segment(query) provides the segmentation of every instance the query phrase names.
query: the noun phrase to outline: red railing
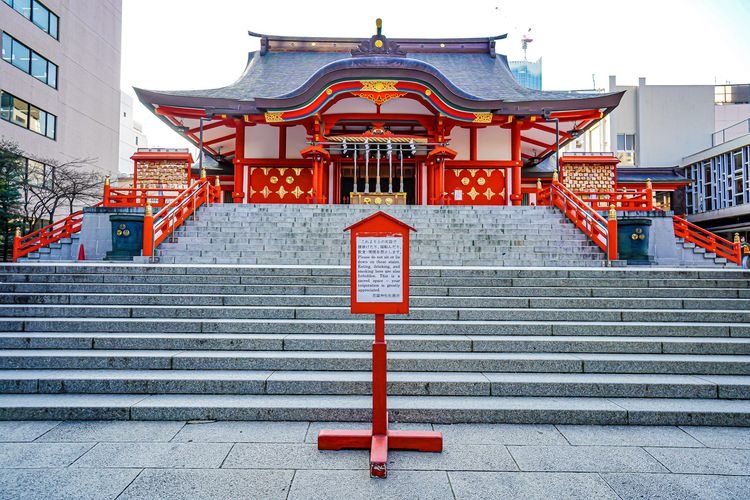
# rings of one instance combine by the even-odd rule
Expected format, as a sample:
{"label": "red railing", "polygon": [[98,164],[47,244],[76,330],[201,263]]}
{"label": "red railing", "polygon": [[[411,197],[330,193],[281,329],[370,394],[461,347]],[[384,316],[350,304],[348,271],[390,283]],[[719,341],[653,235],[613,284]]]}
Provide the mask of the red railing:
{"label": "red railing", "polygon": [[[149,205],[153,207],[162,209],[156,216],[144,216],[144,256],[153,255],[153,248],[160,243],[191,214],[199,207],[208,202],[220,202],[222,193],[219,184],[211,185],[207,179],[202,178],[184,191],[173,189],[112,188],[105,182],[103,201],[92,206],[97,207],[136,207]],[[79,210],[67,217],[22,237],[18,229],[13,244],[13,262],[17,262],[18,259],[80,231],[83,219],[83,211]],[[150,217],[151,234],[146,234],[146,223]],[[190,208],[189,213],[185,216],[186,208]],[[147,246],[150,253],[145,253]],[[147,237],[151,238],[147,245]]]}
{"label": "red railing", "polygon": [[184,191],[178,188],[115,188],[106,183],[104,189],[103,202],[103,206],[108,207],[144,207],[148,204],[155,208],[162,208],[178,197]]}
{"label": "red railing", "polygon": [[212,186],[207,179],[203,178],[193,184],[160,210],[156,215],[152,215],[148,210],[144,217],[144,231],[142,256],[153,257],[154,249],[160,244],[177,228],[201,206],[208,203],[214,203],[220,201],[221,191],[220,186]]}
{"label": "red railing", "polygon": [[608,260],[617,260],[617,218],[613,215],[614,207],[609,207],[610,211],[608,221],[574,193],[557,181],[553,181],[550,189],[538,194],[544,200],[559,209],[606,254]]}
{"label": "red railing", "polygon": [[710,232],[678,216],[674,216],[673,219],[675,236],[682,239],[686,242],[693,243],[709,252],[715,253],[719,257],[725,258],[729,261],[739,265],[741,264],[741,245],[739,241],[733,243]]}
{"label": "red railing", "polygon": [[647,189],[643,191],[622,191],[602,192],[590,191],[586,192],[576,191],[575,194],[585,203],[597,211],[605,211],[609,210],[610,206],[614,205],[618,211],[628,211],[643,210],[647,211],[654,210],[652,191]]}
{"label": "red railing", "polygon": [[[17,230],[13,243],[13,263],[31,253],[58,241],[80,231],[83,218],[83,211],[80,210],[63,219],[56,221],[49,225],[23,236],[20,235],[20,230]],[[93,206],[102,206],[101,201]]]}
{"label": "red railing", "polygon": [[[613,204],[618,211],[633,211],[640,210],[649,211],[654,210],[653,191],[650,187],[642,191],[613,191],[609,192],[593,191],[578,191],[572,192],[583,202],[595,210],[600,211],[608,211]],[[539,206],[548,206],[550,203],[550,191],[547,189],[542,189],[538,183],[537,188],[537,200],[536,204]]]}

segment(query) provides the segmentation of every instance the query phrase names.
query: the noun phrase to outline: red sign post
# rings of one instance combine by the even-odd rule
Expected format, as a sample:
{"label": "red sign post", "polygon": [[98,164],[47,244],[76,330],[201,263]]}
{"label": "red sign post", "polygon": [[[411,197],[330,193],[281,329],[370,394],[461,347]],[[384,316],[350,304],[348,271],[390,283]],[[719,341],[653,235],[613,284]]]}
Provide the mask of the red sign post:
{"label": "red sign post", "polygon": [[409,232],[415,230],[406,224],[382,212],[378,212],[344,229],[351,230],[351,313],[356,314],[375,314],[375,340],[372,346],[372,429],[363,431],[353,430],[321,430],[318,437],[318,450],[370,449],[370,476],[375,477],[387,477],[387,457],[389,449],[442,452],[442,436],[440,432],[422,431],[397,431],[388,429],[387,396],[387,344],[385,340],[385,314],[409,314]]}

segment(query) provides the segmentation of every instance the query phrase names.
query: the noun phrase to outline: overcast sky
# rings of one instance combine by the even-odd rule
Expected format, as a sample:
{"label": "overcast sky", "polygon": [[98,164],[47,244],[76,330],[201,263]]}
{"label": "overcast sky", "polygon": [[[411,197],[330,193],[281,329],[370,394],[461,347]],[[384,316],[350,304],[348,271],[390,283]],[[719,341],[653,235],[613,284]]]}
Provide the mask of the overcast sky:
{"label": "overcast sky", "polygon": [[[528,49],[528,60],[543,59],[543,85],[545,90],[586,89],[593,87],[606,88],[609,75],[616,75],[619,84],[637,84],[638,76],[646,77],[649,84],[683,84],[750,83],[750,0],[583,0],[564,2],[557,0],[484,0],[440,1],[380,0],[373,2],[329,0],[325,2],[308,1],[184,0],[123,0],[122,89],[134,96],[132,87],[162,90],[213,88],[230,84],[243,73],[248,52],[259,49],[259,39],[248,37],[247,31],[281,35],[370,37],[374,33],[376,17],[383,17],[383,33],[390,37],[480,37],[508,33],[508,39],[497,42],[497,52],[506,54],[511,59],[523,59],[520,38],[530,27],[533,40]],[[136,102],[135,119],[142,122],[151,147],[187,147],[187,143]]]}

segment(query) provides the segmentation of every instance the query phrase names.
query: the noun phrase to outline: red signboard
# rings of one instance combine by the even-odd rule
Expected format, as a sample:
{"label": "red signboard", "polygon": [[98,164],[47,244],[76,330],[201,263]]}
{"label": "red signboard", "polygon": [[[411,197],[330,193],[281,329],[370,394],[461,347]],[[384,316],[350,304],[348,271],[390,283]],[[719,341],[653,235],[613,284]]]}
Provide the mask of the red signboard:
{"label": "red signboard", "polygon": [[351,231],[351,313],[356,314],[408,314],[409,308],[409,232],[415,230],[411,227],[383,212],[377,212],[345,229]]}
{"label": "red signboard", "polygon": [[406,314],[409,310],[409,231],[415,231],[410,226],[382,212],[378,212],[347,228],[351,233],[351,312],[355,314],[375,314],[375,340],[372,346],[372,430],[321,430],[318,439],[318,448],[322,450],[370,449],[370,474],[374,477],[386,477],[388,449],[442,452],[442,436],[440,432],[422,431],[392,431],[388,429],[387,394],[387,344],[385,340],[385,314]]}

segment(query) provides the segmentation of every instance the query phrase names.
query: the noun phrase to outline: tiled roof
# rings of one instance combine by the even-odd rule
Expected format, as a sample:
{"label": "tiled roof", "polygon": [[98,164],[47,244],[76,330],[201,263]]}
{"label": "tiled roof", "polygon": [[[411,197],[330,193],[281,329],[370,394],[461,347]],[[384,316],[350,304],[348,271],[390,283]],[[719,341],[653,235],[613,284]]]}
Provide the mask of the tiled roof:
{"label": "tiled roof", "polygon": [[408,54],[406,58],[375,57],[355,58],[345,52],[269,52],[262,56],[258,51],[250,53],[249,61],[242,76],[234,83],[225,87],[211,89],[179,91],[160,91],[159,94],[189,97],[211,98],[244,101],[253,101],[258,98],[276,98],[287,95],[304,86],[316,73],[325,72],[325,68],[344,67],[410,67],[431,73],[459,91],[467,99],[479,101],[496,101],[515,102],[584,99],[603,95],[532,90],[522,86],[512,76],[505,56],[477,53],[420,53]]}

